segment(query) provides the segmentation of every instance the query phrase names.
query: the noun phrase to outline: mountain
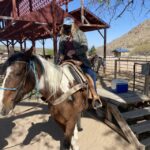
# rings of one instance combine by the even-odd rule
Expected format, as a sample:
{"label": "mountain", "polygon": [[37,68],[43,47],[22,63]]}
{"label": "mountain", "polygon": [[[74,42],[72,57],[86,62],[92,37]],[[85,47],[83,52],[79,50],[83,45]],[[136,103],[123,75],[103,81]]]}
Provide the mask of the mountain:
{"label": "mountain", "polygon": [[[107,55],[112,55],[112,50],[116,49],[117,48],[124,48],[129,50],[131,52],[128,54],[133,54],[131,55],[137,54],[141,54],[145,53],[149,55],[150,55],[150,20],[146,20],[141,24],[134,28],[130,31],[119,38],[116,39],[111,42],[112,43],[107,44]],[[100,48],[97,48],[97,53],[101,54],[102,52],[102,47],[98,47]]]}

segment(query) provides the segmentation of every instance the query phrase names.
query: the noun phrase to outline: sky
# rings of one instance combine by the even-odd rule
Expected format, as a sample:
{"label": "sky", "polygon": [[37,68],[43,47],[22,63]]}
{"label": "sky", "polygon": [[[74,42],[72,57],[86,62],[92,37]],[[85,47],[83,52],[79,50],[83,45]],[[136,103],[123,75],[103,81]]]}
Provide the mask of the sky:
{"label": "sky", "polygon": [[[144,21],[148,19],[150,19],[150,11],[147,15],[146,13],[147,9],[144,9],[146,6],[146,8],[150,8],[150,0],[145,0],[146,2],[146,3],[145,7],[144,6],[142,11],[141,10],[141,0],[135,0],[136,2],[134,10],[131,15],[131,12],[127,11],[119,18],[117,20],[115,19],[110,23],[110,27],[111,28],[107,29],[107,43],[108,43],[118,38],[128,32],[135,27]],[[98,31],[93,31],[91,32],[87,32],[86,35],[88,42],[89,48],[91,48],[93,46],[98,47],[103,45],[103,41]],[[109,22],[110,20],[110,16],[106,14],[104,17],[103,15],[96,12],[95,11],[95,7],[97,6],[90,7],[90,9],[93,12],[100,18],[106,22]],[[80,7],[80,0],[73,0],[73,2],[70,2],[69,5],[69,11],[75,10],[76,9]],[[45,48],[52,48],[53,46],[52,40],[50,39],[48,40],[46,40]],[[42,46],[40,42],[36,42],[36,47],[42,47]],[[28,43],[27,47],[31,47],[31,43]],[[85,3],[88,1],[84,0]],[[122,9],[121,6],[120,9]],[[111,0],[113,1],[115,0]]]}
{"label": "sky", "polygon": [[[108,43],[114,40],[128,32],[133,28],[135,27],[144,21],[148,19],[150,19],[150,13],[148,14],[146,14],[147,9],[143,9],[141,12],[141,5],[140,1],[142,0],[135,0],[137,1],[136,6],[132,15],[130,11],[129,13],[128,11],[121,16],[121,17],[116,20],[115,19],[110,23],[110,27],[107,31],[107,43]],[[103,41],[100,35],[97,31],[91,31],[93,32],[88,32],[87,31],[86,36],[88,40],[88,43],[90,49],[93,46],[98,47],[103,45]],[[75,0],[72,2],[70,2],[69,7],[69,11],[75,10],[76,9],[80,7],[80,0]],[[95,9],[91,8],[91,11],[95,13],[100,18],[102,18],[105,22],[109,22],[110,21],[109,16],[102,16],[96,12],[95,11]],[[52,47],[52,40],[47,40],[46,42],[46,46],[47,48]],[[150,8],[150,0],[146,0],[146,7],[149,8]],[[37,43],[37,47],[39,47],[42,45]],[[84,0],[85,2],[87,1],[85,0]]]}

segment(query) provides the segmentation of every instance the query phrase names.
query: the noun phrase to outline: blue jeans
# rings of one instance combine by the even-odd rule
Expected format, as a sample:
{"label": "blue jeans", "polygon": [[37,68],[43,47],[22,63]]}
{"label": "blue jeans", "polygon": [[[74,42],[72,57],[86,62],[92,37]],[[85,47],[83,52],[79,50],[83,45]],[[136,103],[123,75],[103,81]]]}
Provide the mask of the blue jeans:
{"label": "blue jeans", "polygon": [[96,92],[97,91],[96,88],[96,77],[97,79],[96,74],[90,67],[84,66],[82,64],[81,68],[85,74],[86,73],[89,74],[92,78],[94,82],[94,86]]}

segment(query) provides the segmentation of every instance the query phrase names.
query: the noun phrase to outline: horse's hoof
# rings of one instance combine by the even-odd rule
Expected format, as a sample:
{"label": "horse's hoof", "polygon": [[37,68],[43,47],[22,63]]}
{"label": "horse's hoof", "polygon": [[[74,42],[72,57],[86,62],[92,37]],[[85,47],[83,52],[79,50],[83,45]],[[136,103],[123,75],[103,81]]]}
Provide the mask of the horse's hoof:
{"label": "horse's hoof", "polygon": [[75,150],[80,150],[79,146],[76,146],[72,149]]}
{"label": "horse's hoof", "polygon": [[80,127],[78,129],[79,132],[83,131],[83,129],[84,128]]}

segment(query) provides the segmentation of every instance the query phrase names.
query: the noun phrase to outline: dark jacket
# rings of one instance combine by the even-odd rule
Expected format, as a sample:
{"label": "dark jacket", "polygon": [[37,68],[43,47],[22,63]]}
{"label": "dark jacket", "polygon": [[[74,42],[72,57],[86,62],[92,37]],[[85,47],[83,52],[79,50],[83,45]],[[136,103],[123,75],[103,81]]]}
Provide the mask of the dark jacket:
{"label": "dark jacket", "polygon": [[[74,55],[73,59],[81,61],[85,66],[91,67],[90,61],[87,58],[86,51],[87,53],[88,47],[87,40],[85,35],[83,31],[82,33],[82,31],[78,29],[72,36],[73,36],[72,45],[73,43],[73,50],[75,50],[75,57]],[[60,38],[59,47],[59,51],[60,55],[66,56],[67,55],[66,52],[66,47],[67,35],[63,34]]]}

